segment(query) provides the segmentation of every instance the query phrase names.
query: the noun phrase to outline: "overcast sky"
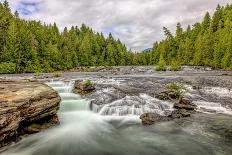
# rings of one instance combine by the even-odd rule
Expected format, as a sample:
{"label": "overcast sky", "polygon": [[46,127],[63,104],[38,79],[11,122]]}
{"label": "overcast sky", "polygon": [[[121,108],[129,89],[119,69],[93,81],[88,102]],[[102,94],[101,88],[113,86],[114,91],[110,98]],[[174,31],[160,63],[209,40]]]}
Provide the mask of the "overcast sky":
{"label": "overcast sky", "polygon": [[62,29],[66,26],[77,25],[79,26],[83,23],[93,28],[95,31],[102,32],[106,35],[111,32],[115,38],[120,38],[127,46],[133,50],[142,50],[151,47],[154,42],[164,38],[162,28],[163,26],[167,27],[173,31],[175,28],[177,22],[181,22],[182,26],[185,27],[189,24],[191,25],[197,21],[201,21],[206,11],[212,12],[216,8],[217,4],[225,5],[227,3],[232,3],[232,0],[8,0],[11,6],[13,11],[18,10],[21,17],[28,19],[33,19],[40,20],[47,23],[56,22],[58,26]]}

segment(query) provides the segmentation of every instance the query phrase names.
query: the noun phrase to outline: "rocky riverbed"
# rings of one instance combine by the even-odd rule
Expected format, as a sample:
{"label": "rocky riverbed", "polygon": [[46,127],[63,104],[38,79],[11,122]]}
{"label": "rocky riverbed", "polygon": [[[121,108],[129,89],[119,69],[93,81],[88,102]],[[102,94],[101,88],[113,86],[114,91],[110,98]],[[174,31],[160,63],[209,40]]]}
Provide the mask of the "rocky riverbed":
{"label": "rocky riverbed", "polygon": [[[7,79],[26,79],[31,81],[38,80],[49,85],[61,95],[61,107],[58,114],[61,121],[60,125],[56,128],[51,129],[27,139],[17,146],[9,149],[7,155],[17,153],[21,155],[27,154],[30,155],[50,155],[51,151],[55,154],[59,155],[88,154],[138,154],[205,154],[231,154],[232,134],[231,128],[232,102],[232,72],[220,70],[216,71],[209,68],[203,68],[183,67],[181,71],[175,72],[156,72],[153,67],[121,67],[103,68],[97,72],[68,72],[62,73],[61,77],[55,77],[51,74],[43,74],[39,75],[33,74],[9,75],[1,75],[0,78]],[[167,85],[174,83],[181,84],[186,90],[180,99]],[[74,90],[75,81],[77,81],[76,88],[86,91],[83,93]],[[88,146],[88,150],[82,149]],[[144,127],[140,124],[149,125]]]}
{"label": "rocky riverbed", "polygon": [[[151,123],[148,121],[155,122],[161,120],[168,120],[171,118],[189,117],[191,113],[195,112],[212,113],[232,114],[232,79],[228,76],[158,76],[150,77],[132,76],[130,77],[118,77],[108,78],[104,77],[98,78],[85,78],[92,80],[95,87],[94,91],[83,96],[90,101],[90,109],[95,112],[104,115],[126,116],[127,115],[141,115],[142,120],[147,120],[147,124]],[[167,85],[174,83],[181,84],[186,90],[181,99],[177,98],[172,90],[167,89]],[[159,116],[168,116],[168,119],[161,117]]]}
{"label": "rocky riverbed", "polygon": [[46,85],[39,82],[21,81],[1,80],[0,83],[0,147],[1,147],[16,141],[19,140],[21,135],[36,133],[42,130],[58,124],[59,122],[57,115],[57,112],[59,108],[60,98],[57,92],[52,89]]}

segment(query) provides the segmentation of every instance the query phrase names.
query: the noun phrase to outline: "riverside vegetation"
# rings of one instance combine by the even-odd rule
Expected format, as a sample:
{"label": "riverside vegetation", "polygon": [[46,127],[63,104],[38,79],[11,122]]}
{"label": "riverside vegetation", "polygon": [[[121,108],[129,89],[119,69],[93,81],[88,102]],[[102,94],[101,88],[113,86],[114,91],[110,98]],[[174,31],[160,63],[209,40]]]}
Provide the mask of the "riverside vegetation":
{"label": "riverside vegetation", "polygon": [[171,70],[178,71],[181,65],[189,65],[210,66],[214,68],[232,69],[232,5],[227,5],[224,7],[218,5],[212,17],[207,12],[202,22],[196,23],[192,26],[188,26],[185,31],[178,22],[175,36],[164,26],[164,32],[167,38],[162,41],[154,43],[153,50],[144,52],[131,52],[119,39],[115,39],[110,33],[107,38],[101,33],[95,32],[90,28],[83,24],[80,28],[76,26],[72,26],[69,30],[65,27],[63,31],[59,31],[56,23],[47,25],[37,21],[20,19],[18,12],[12,13],[7,1],[3,1],[0,5],[0,73],[14,73],[37,72],[51,72],[59,70],[68,70],[80,66],[113,66],[136,65],[158,65],[157,70],[166,71],[166,65],[172,65]]}

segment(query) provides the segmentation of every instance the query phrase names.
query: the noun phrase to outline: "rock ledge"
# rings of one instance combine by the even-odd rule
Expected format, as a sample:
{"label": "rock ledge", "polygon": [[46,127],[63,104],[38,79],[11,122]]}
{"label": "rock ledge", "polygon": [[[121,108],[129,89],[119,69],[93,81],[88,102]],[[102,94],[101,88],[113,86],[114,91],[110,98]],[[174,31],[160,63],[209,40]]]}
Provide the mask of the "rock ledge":
{"label": "rock ledge", "polygon": [[59,123],[58,117],[57,116],[57,112],[59,108],[60,98],[58,94],[51,88],[44,84],[34,81],[10,81],[4,80],[0,82],[0,147],[6,146],[12,142],[17,141],[21,135],[30,134],[38,132],[42,130],[50,127]]}

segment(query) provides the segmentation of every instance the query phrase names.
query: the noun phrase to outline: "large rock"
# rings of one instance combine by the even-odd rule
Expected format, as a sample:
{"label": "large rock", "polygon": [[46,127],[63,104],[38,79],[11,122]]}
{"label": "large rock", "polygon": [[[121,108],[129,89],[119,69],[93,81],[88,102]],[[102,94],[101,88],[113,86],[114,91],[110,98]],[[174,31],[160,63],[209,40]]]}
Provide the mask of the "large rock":
{"label": "large rock", "polygon": [[191,115],[192,114],[188,111],[184,109],[176,109],[178,110],[174,110],[171,114],[171,115],[168,116],[173,119],[177,118],[190,117]]}
{"label": "large rock", "polygon": [[174,108],[179,109],[191,110],[195,110],[196,109],[196,105],[193,104],[189,99],[185,98],[181,98],[179,101],[174,104]]}
{"label": "large rock", "polygon": [[142,114],[140,117],[141,121],[142,119],[142,124],[145,125],[151,125],[157,123],[157,122],[166,121],[170,120],[168,117],[159,115],[160,114],[152,113],[144,113],[146,114]]}
{"label": "large rock", "polygon": [[60,98],[58,94],[52,89],[46,85],[35,81],[34,82],[24,81],[8,81],[0,81],[0,147],[6,145],[15,140],[20,136],[24,134],[28,134],[38,132],[43,129],[48,128],[55,124],[59,123],[57,116],[57,112],[59,108]]}
{"label": "large rock", "polygon": [[162,116],[158,114],[154,113],[146,113],[141,115],[140,118],[142,120],[142,124],[145,125],[151,125],[157,123],[155,122],[167,121],[173,119],[186,117],[190,117],[193,112],[195,111],[196,107],[191,101],[186,98],[183,98],[174,104],[174,106],[172,106],[176,109],[170,113],[172,114],[166,116]]}
{"label": "large rock", "polygon": [[82,95],[83,95],[87,94],[95,90],[95,88],[92,84],[91,81],[89,85],[86,84],[85,81],[81,80],[76,80],[74,84],[74,88],[76,89],[76,92]]}

